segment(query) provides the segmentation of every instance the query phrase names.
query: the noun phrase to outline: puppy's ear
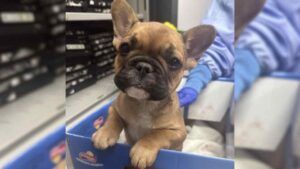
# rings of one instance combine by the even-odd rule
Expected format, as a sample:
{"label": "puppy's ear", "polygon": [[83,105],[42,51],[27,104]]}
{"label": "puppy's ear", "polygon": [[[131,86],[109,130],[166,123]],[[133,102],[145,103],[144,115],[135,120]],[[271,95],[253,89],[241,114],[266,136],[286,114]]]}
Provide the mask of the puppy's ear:
{"label": "puppy's ear", "polygon": [[187,63],[186,68],[189,69],[193,68],[197,63],[197,61],[201,56],[202,53],[212,44],[214,40],[216,35],[216,31],[214,27],[210,25],[200,25],[189,30],[183,34],[183,39],[184,41],[187,54]]}
{"label": "puppy's ear", "polygon": [[120,38],[123,38],[129,31],[135,23],[139,21],[134,11],[131,7],[126,1],[127,0],[114,0],[112,4],[111,10],[112,12],[112,20],[113,22],[115,35]]}

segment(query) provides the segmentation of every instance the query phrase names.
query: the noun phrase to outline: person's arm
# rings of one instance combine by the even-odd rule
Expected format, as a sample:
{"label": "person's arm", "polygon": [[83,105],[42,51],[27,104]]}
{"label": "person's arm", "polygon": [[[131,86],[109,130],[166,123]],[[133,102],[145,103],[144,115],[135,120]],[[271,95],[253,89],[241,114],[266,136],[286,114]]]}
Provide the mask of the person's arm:
{"label": "person's arm", "polygon": [[[293,67],[295,62],[295,58],[300,56],[300,20],[295,18],[294,16],[300,16],[300,2],[288,2],[284,1],[284,3],[278,0],[268,0],[261,12],[245,29],[240,36],[237,42],[237,48],[235,54],[236,61],[235,66],[235,88],[234,97],[237,101],[244,92],[249,88],[260,75],[270,73],[276,70],[287,71]],[[294,0],[287,0],[292,1]]]}
{"label": "person's arm", "polygon": [[298,1],[292,0],[283,1],[279,0],[267,0],[267,1],[262,11],[246,28],[242,33],[239,38],[237,42],[237,48],[246,49],[254,53],[262,69],[262,73],[269,73],[275,70],[281,70],[285,71],[290,69],[294,66],[294,62],[295,58],[300,56],[300,22],[299,18],[300,14],[300,4]]}
{"label": "person's arm", "polygon": [[233,49],[234,37],[234,1],[230,0],[212,0],[212,6],[208,13],[207,17],[203,20],[203,24],[210,24],[215,27],[217,31],[217,35],[213,44],[206,50],[202,56],[199,61],[199,65],[203,64],[208,66],[212,73],[214,79],[223,76],[228,76],[232,75],[234,62],[234,53]]}
{"label": "person's arm", "polygon": [[230,0],[214,0],[206,17],[202,23],[205,24],[213,25],[217,31],[217,35],[213,43],[203,54],[198,63],[196,67],[190,71],[186,84],[184,86],[178,93],[179,98],[181,106],[186,106],[192,103],[196,100],[198,95],[205,86],[213,79],[217,78],[221,76],[228,76],[232,75],[234,62],[233,46],[234,38],[234,1]]}
{"label": "person's arm", "polygon": [[239,100],[243,92],[249,88],[260,75],[261,73],[261,68],[257,59],[255,55],[250,51],[246,49],[235,49],[235,57],[234,76],[235,80],[234,89],[234,99],[235,101]]}

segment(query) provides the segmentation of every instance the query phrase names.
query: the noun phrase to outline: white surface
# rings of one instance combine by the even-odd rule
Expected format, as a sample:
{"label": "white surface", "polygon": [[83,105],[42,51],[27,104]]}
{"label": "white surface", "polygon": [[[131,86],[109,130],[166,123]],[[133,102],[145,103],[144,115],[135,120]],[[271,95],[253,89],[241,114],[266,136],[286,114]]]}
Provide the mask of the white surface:
{"label": "white surface", "polygon": [[106,97],[117,91],[117,87],[115,85],[113,80],[114,76],[115,75],[111,75],[109,76],[104,78],[104,79],[97,81],[97,83],[78,92],[71,96],[67,97],[66,104],[66,117],[67,121],[69,121],[76,116],[100,101]]}
{"label": "white surface", "polygon": [[0,158],[0,168],[2,168],[4,164],[5,165],[14,160],[22,153],[26,151],[32,146],[36,144],[46,137],[51,133],[55,131],[60,127],[65,124],[65,120],[63,116],[63,114],[60,118],[54,121],[45,128],[42,129],[38,132],[33,135],[27,139],[26,140],[22,140],[22,144],[15,146],[12,150],[7,153],[6,153],[4,157]]}
{"label": "white surface", "polygon": [[[294,153],[297,157],[300,163],[300,146],[299,142],[300,140],[300,99],[299,101],[300,97],[300,96],[298,96],[296,112],[297,113],[295,121],[295,123],[293,131],[293,141],[294,145],[292,146],[296,149],[294,149]],[[300,93],[300,88],[298,89],[299,93]]]}
{"label": "white surface", "polygon": [[185,31],[195,26],[198,26],[201,22],[203,18],[206,14],[210,6],[211,2],[211,0],[192,0],[186,1],[188,0],[178,0],[178,17],[177,26],[179,30]]}
{"label": "white surface", "polygon": [[0,155],[4,149],[5,149],[19,141],[24,141],[23,138],[27,136],[31,132],[38,129],[46,123],[56,118],[64,113],[65,93],[65,77],[60,77],[50,84],[27,95],[12,103],[0,108],[0,116],[1,114],[0,123]]}
{"label": "white surface", "polygon": [[214,142],[219,144],[223,144],[224,143],[224,139],[221,133],[217,130],[211,127],[206,123],[201,121],[196,121],[191,127],[190,131],[188,133],[187,139],[206,140]]}
{"label": "white surface", "polygon": [[223,158],[225,154],[224,151],[224,146],[215,142],[207,140],[199,139],[189,139],[187,138],[183,143],[183,147],[182,152],[185,152],[199,155],[213,157],[219,157]]}
{"label": "white surface", "polygon": [[258,80],[249,91],[244,94],[240,101],[236,106],[235,117],[235,146],[239,148],[245,148],[262,150],[275,151],[285,134],[291,119],[291,115],[293,112],[297,91],[299,87],[299,82],[296,81],[266,77]]}
{"label": "white surface", "polygon": [[[199,121],[198,121],[188,126],[186,126],[187,130],[187,137],[184,141],[183,143],[182,152],[184,152],[201,155],[205,156],[216,157],[224,157],[225,153],[224,148],[223,137],[220,132],[204,123]],[[123,130],[120,135],[118,142],[118,143],[127,144],[126,142],[126,138],[124,130]]]}
{"label": "white surface", "polygon": [[233,94],[233,90],[234,86],[232,82],[216,81],[212,81],[212,82],[208,84],[206,88],[202,91],[196,102],[192,104],[189,108],[188,119],[192,119],[209,121],[220,122],[224,116],[226,112],[230,106],[231,100]]}
{"label": "white surface", "polygon": [[[66,12],[66,21],[90,21],[107,20],[112,20],[112,18],[111,14],[100,13],[92,12]],[[141,19],[143,19],[143,14],[139,14],[138,17]]]}
{"label": "white surface", "polygon": [[235,157],[235,169],[273,169],[268,165],[266,164],[261,161],[260,161],[251,155],[244,151],[240,150],[238,150]]}

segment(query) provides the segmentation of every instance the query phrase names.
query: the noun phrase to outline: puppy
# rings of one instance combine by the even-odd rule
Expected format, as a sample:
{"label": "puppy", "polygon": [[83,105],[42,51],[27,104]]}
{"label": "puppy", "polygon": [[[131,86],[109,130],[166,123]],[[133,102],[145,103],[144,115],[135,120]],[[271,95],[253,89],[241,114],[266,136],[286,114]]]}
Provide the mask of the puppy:
{"label": "puppy", "polygon": [[203,51],[210,46],[215,37],[215,30],[212,26],[206,25],[198,26],[186,32],[183,36],[163,24],[155,22],[140,22],[133,10],[125,0],[115,0],[112,4],[112,14],[115,36],[113,44],[117,50],[117,54],[114,65],[115,69],[115,75],[114,82],[121,92],[110,108],[108,117],[103,127],[93,134],[92,140],[96,148],[104,149],[116,143],[122,130],[124,129],[127,141],[129,144],[133,145],[130,152],[131,161],[133,166],[142,169],[151,166],[154,162],[161,147],[165,149],[181,150],[183,142],[186,137],[186,131],[183,116],[180,110],[176,89],[182,79],[185,69],[196,64],[196,58],[200,56]]}

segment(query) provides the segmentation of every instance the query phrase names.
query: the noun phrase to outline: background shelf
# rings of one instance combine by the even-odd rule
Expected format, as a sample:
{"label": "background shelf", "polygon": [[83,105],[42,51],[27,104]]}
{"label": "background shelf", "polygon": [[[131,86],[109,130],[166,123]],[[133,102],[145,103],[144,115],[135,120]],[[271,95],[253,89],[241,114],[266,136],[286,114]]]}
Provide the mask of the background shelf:
{"label": "background shelf", "polygon": [[[110,13],[104,13],[88,12],[66,12],[66,21],[95,21],[108,20],[112,20],[112,17]],[[138,14],[138,18],[140,19],[144,19],[143,14]]]}

